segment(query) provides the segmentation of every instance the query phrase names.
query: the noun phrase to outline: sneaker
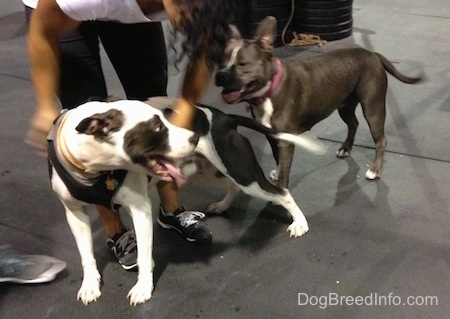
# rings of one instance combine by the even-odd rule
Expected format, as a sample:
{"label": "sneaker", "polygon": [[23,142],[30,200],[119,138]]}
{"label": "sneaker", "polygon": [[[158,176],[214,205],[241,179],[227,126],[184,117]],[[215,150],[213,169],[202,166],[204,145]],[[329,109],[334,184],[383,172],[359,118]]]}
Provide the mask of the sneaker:
{"label": "sneaker", "polygon": [[201,212],[195,211],[188,211],[183,207],[179,208],[171,214],[167,214],[161,206],[159,215],[157,220],[161,227],[167,229],[171,229],[175,230],[184,238],[189,242],[202,243],[209,243],[212,239],[212,235],[206,225],[199,220],[205,218],[205,214]]}
{"label": "sneaker", "polygon": [[43,283],[51,281],[55,278],[58,273],[65,269],[66,263],[55,258],[43,255],[22,255],[18,253],[6,246],[2,246],[0,249],[0,282],[9,282],[23,284],[30,284]]}
{"label": "sneaker", "polygon": [[134,231],[126,229],[124,229],[122,233],[118,233],[111,238],[107,238],[107,243],[111,251],[123,269],[127,270],[131,270],[137,267],[137,243]]}

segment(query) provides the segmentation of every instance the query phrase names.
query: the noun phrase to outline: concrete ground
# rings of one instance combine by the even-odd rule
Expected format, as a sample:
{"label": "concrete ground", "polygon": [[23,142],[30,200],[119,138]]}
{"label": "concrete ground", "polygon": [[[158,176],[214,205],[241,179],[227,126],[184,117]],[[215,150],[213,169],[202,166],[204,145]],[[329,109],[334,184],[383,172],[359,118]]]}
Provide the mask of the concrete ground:
{"label": "concrete ground", "polygon": [[[136,307],[129,306],[125,296],[135,281],[136,273],[123,271],[108,253],[101,224],[94,211],[90,212],[94,230],[95,252],[103,278],[102,295],[98,302],[85,306],[75,300],[81,281],[81,268],[78,252],[64,216],[63,209],[49,185],[46,160],[35,155],[33,150],[22,142],[35,104],[26,51],[26,23],[20,0],[3,0],[0,11],[0,245],[8,244],[25,253],[51,255],[66,261],[68,266],[52,283],[38,285],[0,284],[0,318],[334,318],[447,318],[450,311],[450,215],[450,137],[449,133],[450,113],[450,7],[446,0],[354,0],[354,31],[352,37],[328,43],[324,47],[277,48],[279,56],[305,56],[340,47],[359,45],[382,53],[402,69],[424,68],[424,81],[415,85],[406,85],[390,77],[387,98],[386,132],[388,143],[382,178],[375,182],[365,180],[364,174],[374,155],[373,142],[359,110],[360,126],[352,156],[344,161],[333,156],[346,134],[346,127],[335,113],[313,128],[312,133],[328,146],[328,153],[320,157],[297,149],[291,180],[291,192],[309,220],[310,232],[302,238],[292,239],[286,234],[287,222],[278,217],[277,210],[263,201],[240,195],[226,215],[206,219],[214,237],[211,245],[199,246],[186,243],[177,234],[155,227],[155,288],[151,301]],[[222,190],[193,184],[182,190],[182,198],[189,208],[201,210],[224,194]],[[274,164],[267,144],[263,138],[244,131],[251,137],[258,157],[265,171],[272,169]],[[224,106],[219,97],[219,91],[212,83],[202,100],[231,113],[244,113],[242,105]],[[107,62],[105,68],[111,93],[120,96],[121,88]],[[180,74],[171,69],[169,93],[177,96]],[[154,191],[149,195],[158,204],[157,196]],[[122,212],[126,224],[131,225],[129,218]]]}

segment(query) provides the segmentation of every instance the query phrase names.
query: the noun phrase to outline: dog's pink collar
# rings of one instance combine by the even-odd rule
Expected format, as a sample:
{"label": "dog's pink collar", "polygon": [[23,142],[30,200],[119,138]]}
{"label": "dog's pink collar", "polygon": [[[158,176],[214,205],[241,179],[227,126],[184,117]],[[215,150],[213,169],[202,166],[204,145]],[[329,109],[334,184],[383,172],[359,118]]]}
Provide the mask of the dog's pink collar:
{"label": "dog's pink collar", "polygon": [[271,84],[268,90],[265,94],[260,97],[256,97],[249,100],[247,101],[253,106],[258,106],[264,103],[267,99],[271,97],[273,93],[278,87],[280,83],[283,70],[282,64],[280,60],[281,59],[276,58],[274,62],[275,64],[275,72],[272,78]]}

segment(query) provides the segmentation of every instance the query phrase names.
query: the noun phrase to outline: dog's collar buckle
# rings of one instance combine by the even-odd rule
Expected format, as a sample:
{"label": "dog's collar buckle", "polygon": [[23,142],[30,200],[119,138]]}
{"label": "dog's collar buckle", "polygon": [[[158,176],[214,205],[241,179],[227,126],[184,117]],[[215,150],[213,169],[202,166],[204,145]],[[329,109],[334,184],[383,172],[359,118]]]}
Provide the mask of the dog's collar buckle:
{"label": "dog's collar buckle", "polygon": [[253,98],[247,101],[247,102],[251,104],[251,106],[258,106],[263,104],[267,99],[271,97],[273,93],[278,87],[280,83],[283,70],[282,64],[280,60],[281,59],[276,58],[274,62],[275,64],[275,72],[272,78],[270,87],[269,88],[267,92],[263,95],[262,96]]}

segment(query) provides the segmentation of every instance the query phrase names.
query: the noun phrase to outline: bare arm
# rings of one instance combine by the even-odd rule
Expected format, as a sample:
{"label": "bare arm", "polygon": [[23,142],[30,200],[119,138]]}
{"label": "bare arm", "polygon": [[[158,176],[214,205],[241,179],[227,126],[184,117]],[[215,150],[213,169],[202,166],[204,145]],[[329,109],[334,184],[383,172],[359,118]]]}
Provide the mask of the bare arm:
{"label": "bare arm", "polygon": [[182,88],[182,93],[176,104],[174,113],[170,120],[174,124],[181,127],[191,128],[193,119],[195,112],[195,106],[201,96],[202,93],[208,84],[211,78],[213,70],[208,67],[203,57],[199,61],[186,71],[186,72]]}
{"label": "bare arm", "polygon": [[57,40],[58,35],[67,32],[76,28],[81,23],[71,19],[63,13],[57,4],[54,0],[40,0],[38,6],[32,14],[29,27],[28,48],[32,78],[36,94],[37,106],[27,134],[26,141],[29,144],[36,147],[41,152],[45,152],[46,142],[46,137],[50,129],[52,122],[59,112],[59,108],[57,98],[60,69],[59,64],[59,46]]}
{"label": "bare arm", "polygon": [[[187,69],[182,88],[182,93],[175,106],[175,111],[170,119],[172,123],[180,127],[191,128],[193,117],[195,113],[195,105],[200,97],[204,89],[208,84],[212,75],[212,70],[206,65],[205,53],[200,59],[190,64],[190,68]],[[183,12],[183,9],[176,5],[173,0],[162,0],[165,10],[168,15],[170,21],[175,29],[177,29],[182,15],[185,14],[190,14],[187,12]],[[207,50],[203,50],[204,53]]]}

